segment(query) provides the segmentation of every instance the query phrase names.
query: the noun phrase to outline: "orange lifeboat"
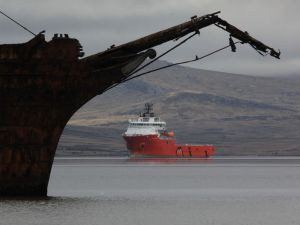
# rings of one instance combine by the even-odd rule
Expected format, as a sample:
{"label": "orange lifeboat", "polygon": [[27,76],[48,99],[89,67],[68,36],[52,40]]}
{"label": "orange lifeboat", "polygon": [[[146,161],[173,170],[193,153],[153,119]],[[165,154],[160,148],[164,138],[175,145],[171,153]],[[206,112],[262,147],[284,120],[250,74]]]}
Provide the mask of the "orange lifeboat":
{"label": "orange lifeboat", "polygon": [[167,136],[172,137],[176,136],[175,135],[173,131],[169,131],[171,132],[167,132]]}

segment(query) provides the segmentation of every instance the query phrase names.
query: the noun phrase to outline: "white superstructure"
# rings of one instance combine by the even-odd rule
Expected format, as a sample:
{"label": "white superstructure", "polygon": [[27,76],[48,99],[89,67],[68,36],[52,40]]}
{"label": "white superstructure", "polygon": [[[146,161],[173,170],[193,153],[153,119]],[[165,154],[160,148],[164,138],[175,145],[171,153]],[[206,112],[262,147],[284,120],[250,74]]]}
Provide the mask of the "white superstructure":
{"label": "white superstructure", "polygon": [[140,115],[141,116],[136,119],[130,119],[129,121],[129,125],[124,135],[128,136],[145,135],[153,135],[158,134],[158,135],[163,132],[166,131],[166,122],[162,121],[161,121],[160,117],[156,117],[155,118],[154,113],[151,112],[152,108],[152,104],[146,104],[146,108],[144,113]]}

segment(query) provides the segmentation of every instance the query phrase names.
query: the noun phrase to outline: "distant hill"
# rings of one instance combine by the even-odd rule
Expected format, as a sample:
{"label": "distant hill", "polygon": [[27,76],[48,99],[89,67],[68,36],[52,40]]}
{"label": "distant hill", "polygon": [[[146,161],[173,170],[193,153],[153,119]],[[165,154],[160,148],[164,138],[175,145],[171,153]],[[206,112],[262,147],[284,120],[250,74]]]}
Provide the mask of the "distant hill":
{"label": "distant hill", "polygon": [[[274,78],[268,77],[258,77],[233,74],[177,66],[165,70],[144,76],[123,84],[93,99],[75,114],[66,127],[59,144],[57,155],[127,155],[126,147],[121,135],[127,129],[127,119],[136,117],[143,108],[146,102],[154,102],[154,111],[167,122],[169,130],[174,130],[178,143],[207,143],[216,145],[216,155],[300,155],[300,79],[279,77]],[[154,67],[165,66],[167,62],[159,61]]]}

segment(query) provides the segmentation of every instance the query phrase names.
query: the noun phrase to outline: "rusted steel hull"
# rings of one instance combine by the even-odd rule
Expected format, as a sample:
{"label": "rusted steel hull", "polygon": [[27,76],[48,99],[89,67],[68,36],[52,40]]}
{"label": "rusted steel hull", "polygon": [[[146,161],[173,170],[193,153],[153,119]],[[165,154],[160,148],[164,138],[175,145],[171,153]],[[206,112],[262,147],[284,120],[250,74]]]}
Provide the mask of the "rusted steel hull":
{"label": "rusted steel hull", "polygon": [[[138,54],[128,57],[124,57],[116,63],[114,67],[91,68],[87,69],[85,64],[77,60],[77,47],[78,41],[74,39],[58,40],[47,42],[35,38],[33,42],[38,47],[33,48],[31,42],[18,45],[0,45],[0,196],[46,196],[47,188],[52,165],[58,141],[66,124],[72,115],[84,104],[96,95],[100,94],[108,87],[124,78],[125,72],[129,72],[148,57],[146,53]],[[61,58],[64,52],[55,52],[59,47],[60,41],[65,41],[63,49],[71,49]],[[29,56],[23,58],[25,54]]]}
{"label": "rusted steel hull", "polygon": [[279,59],[280,53],[253,38],[246,32],[241,31],[218,17],[218,12],[200,17],[194,17],[189,21],[119,46],[113,46],[105,51],[80,59],[83,55],[82,48],[77,40],[69,38],[68,35],[55,35],[51,41],[45,41],[44,35],[40,33],[27,43],[19,44],[0,45],[0,196],[46,196],[47,188],[55,151],[61,134],[68,120],[79,108],[93,97],[102,93],[110,87],[123,81],[148,57],[155,58],[155,51],[150,48],[171,40],[180,38],[189,33],[199,33],[199,29],[214,24],[228,32],[233,37],[244,43],[248,43],[258,51],[267,53]]}
{"label": "rusted steel hull", "polygon": [[[96,78],[89,82],[84,81],[83,77],[79,76],[80,67],[70,71],[61,71],[57,69],[55,74],[26,74],[20,75],[8,74],[0,76],[0,125],[0,196],[10,195],[14,196],[19,195],[46,195],[48,182],[55,151],[61,134],[67,122],[73,114],[78,109],[86,102],[99,93],[99,91],[103,90],[109,85],[99,82]],[[73,76],[68,76],[69,72]]]}

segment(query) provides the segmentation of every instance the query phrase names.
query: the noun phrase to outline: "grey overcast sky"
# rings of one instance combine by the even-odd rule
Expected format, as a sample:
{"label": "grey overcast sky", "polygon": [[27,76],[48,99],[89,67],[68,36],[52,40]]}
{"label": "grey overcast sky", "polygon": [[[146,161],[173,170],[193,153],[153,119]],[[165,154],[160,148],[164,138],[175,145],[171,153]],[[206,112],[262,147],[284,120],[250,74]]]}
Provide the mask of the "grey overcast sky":
{"label": "grey overcast sky", "polygon": [[[46,0],[0,0],[0,9],[23,24],[31,30],[37,33],[42,30],[46,30],[46,39],[50,40],[54,33],[66,33],[80,41],[87,55],[102,51],[114,44],[118,45],[136,39],[140,37],[186,21],[193,15],[201,15],[221,10],[220,17],[225,20],[243,30],[247,30],[254,37],[275,49],[280,49],[282,53],[282,59],[278,60],[272,57],[262,57],[248,46],[244,45],[239,45],[236,53],[232,53],[228,50],[212,56],[202,61],[191,64],[187,66],[213,70],[243,74],[264,76],[283,75],[300,75],[300,15],[300,0],[294,0],[157,0]],[[222,47],[228,43],[228,34],[213,25],[202,30],[200,36],[163,58],[168,61],[175,62],[194,58],[196,54],[200,56],[218,48]],[[5,17],[0,14],[0,44],[25,42],[33,36],[19,28]],[[156,48],[158,53],[175,44],[174,41]]]}

